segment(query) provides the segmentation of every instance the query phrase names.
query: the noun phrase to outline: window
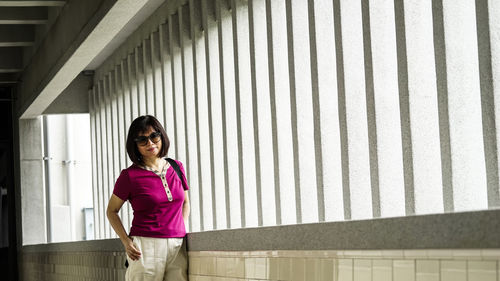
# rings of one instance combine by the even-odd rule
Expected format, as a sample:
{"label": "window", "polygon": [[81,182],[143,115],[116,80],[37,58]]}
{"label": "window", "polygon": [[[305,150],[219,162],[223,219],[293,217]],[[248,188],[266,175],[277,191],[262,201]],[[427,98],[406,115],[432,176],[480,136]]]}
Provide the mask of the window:
{"label": "window", "polygon": [[93,216],[91,156],[89,114],[68,114],[64,115],[44,115],[43,129],[45,182],[47,233],[47,242],[55,242],[88,240],[94,238],[94,223]]}

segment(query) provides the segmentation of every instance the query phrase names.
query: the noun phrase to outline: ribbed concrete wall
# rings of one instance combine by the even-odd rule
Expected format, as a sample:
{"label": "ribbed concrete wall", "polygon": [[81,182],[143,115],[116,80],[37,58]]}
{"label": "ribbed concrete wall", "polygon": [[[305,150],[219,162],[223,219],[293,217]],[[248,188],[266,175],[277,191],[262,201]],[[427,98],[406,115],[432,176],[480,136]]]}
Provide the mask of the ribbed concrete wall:
{"label": "ribbed concrete wall", "polygon": [[[124,148],[127,129],[132,119],[143,114],[156,115],[165,126],[172,143],[169,155],[184,162],[188,173],[192,206],[191,231],[271,225],[398,216],[495,208],[499,206],[497,119],[500,74],[500,5],[491,0],[397,0],[393,1],[309,0],[202,1],[201,0],[167,2],[125,42],[97,71],[90,99],[94,176],[94,205],[96,213],[96,238],[114,237],[105,217],[105,208],[118,173],[130,164]],[[128,205],[121,213],[127,229],[132,215]]]}

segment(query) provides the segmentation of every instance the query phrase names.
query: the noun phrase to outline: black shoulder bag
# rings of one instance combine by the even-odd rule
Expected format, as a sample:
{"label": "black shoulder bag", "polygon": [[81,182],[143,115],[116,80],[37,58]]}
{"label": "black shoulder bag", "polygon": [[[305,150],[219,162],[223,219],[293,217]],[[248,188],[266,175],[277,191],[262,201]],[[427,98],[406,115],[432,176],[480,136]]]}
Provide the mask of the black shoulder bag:
{"label": "black shoulder bag", "polygon": [[187,187],[185,181],[183,179],[184,176],[178,165],[176,161],[170,158],[165,158],[170,164],[173,168],[181,181],[185,191],[186,189],[187,191]]}

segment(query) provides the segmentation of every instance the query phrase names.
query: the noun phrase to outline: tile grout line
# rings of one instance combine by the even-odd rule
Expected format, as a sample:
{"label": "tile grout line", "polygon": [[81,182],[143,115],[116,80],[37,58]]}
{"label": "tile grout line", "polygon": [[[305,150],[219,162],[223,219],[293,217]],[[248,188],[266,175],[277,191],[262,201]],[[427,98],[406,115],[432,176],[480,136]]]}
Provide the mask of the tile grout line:
{"label": "tile grout line", "polygon": [[500,281],[499,278],[500,275],[499,270],[499,262],[497,259],[496,264],[496,281]]}
{"label": "tile grout line", "polygon": [[370,259],[370,267],[371,275],[370,273],[371,279],[371,281],[373,281],[373,259]]}
{"label": "tile grout line", "polygon": [[413,263],[414,267],[413,269],[414,273],[414,280],[416,281],[417,279],[417,264],[416,259],[413,259]]}
{"label": "tile grout line", "polygon": [[394,260],[391,259],[391,281],[395,280],[394,279]]}
{"label": "tile grout line", "polygon": [[497,270],[496,274],[497,276],[496,277],[497,281],[500,281],[500,280],[497,279],[500,278],[500,272],[498,272],[498,264],[500,263],[497,259],[496,264]]}
{"label": "tile grout line", "polygon": [[441,266],[442,268],[441,259],[439,259],[438,262],[438,269],[439,277],[439,281],[442,281]]}
{"label": "tile grout line", "polygon": [[465,277],[466,281],[470,280],[469,279],[469,273],[468,275],[469,271],[469,260],[466,260],[465,263],[465,275],[466,275]]}

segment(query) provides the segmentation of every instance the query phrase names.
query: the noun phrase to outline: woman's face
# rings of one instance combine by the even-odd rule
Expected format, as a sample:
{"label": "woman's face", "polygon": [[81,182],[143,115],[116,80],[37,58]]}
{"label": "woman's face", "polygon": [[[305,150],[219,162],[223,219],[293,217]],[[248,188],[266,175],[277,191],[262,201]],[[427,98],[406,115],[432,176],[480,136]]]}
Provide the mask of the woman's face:
{"label": "woman's face", "polygon": [[[147,131],[140,133],[139,132],[138,139],[142,136],[148,138],[146,143],[144,144],[145,143],[136,142],[137,147],[139,152],[142,156],[144,158],[148,158],[157,157],[157,156],[160,151],[162,147],[162,145],[161,136],[156,139],[152,138],[152,134],[157,132],[151,127],[149,127]],[[157,141],[156,143],[153,141]]]}

